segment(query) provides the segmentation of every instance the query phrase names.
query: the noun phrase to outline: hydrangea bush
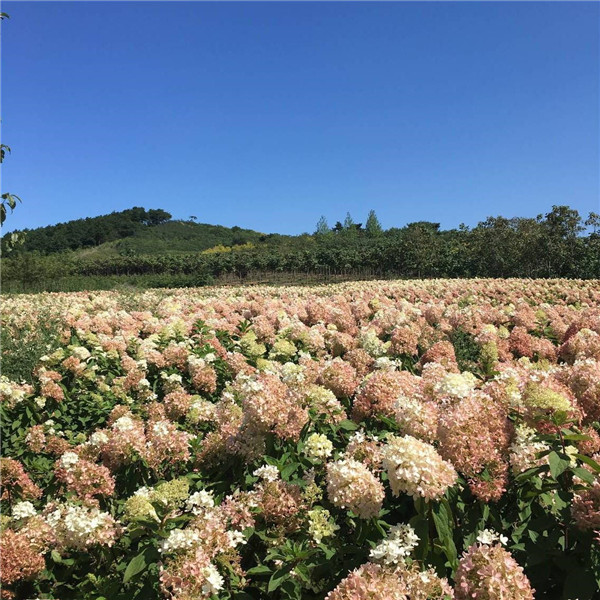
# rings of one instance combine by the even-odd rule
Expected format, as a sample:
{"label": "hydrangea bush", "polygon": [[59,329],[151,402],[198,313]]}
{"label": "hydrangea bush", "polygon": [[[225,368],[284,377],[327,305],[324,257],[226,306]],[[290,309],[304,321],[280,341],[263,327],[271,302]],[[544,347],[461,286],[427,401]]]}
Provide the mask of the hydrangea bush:
{"label": "hydrangea bush", "polygon": [[2,442],[1,539],[2,598],[71,600],[326,599],[330,600],[527,599],[593,599],[600,585],[600,283],[592,281],[540,280],[425,281],[356,283],[312,288],[204,288],[196,290],[46,294],[5,298],[2,325],[13,339],[40,348],[31,333],[51,318],[60,336],[39,357],[29,382],[5,371],[0,380]]}

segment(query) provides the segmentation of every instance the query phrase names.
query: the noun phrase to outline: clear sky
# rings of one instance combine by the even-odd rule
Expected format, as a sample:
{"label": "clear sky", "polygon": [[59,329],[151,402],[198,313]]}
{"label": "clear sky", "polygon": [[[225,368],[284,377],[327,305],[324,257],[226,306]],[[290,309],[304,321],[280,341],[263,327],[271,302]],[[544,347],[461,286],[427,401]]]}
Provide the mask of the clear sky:
{"label": "clear sky", "polygon": [[7,220],[7,229],[39,226],[138,206],[167,209],[176,219],[197,215],[198,221],[282,233],[312,232],[322,213],[332,225],[349,211],[358,223],[374,208],[385,228],[419,220],[439,221],[444,228],[475,224],[489,215],[532,216],[550,211],[552,204],[567,204],[585,214],[599,210],[599,4],[595,2],[54,2],[5,2],[1,9],[12,17],[2,25],[2,141],[13,148],[3,167],[3,190],[18,194],[24,201]]}

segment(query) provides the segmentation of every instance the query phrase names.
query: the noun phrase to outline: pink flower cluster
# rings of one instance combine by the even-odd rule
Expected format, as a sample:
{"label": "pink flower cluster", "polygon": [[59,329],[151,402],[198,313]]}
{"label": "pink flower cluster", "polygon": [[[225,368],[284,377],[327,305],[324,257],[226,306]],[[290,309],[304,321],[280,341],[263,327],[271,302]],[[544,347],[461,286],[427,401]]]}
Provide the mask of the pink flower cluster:
{"label": "pink flower cluster", "polygon": [[474,544],[462,555],[455,578],[455,591],[457,600],[533,600],[534,592],[522,568],[507,551],[498,544],[490,545]]}

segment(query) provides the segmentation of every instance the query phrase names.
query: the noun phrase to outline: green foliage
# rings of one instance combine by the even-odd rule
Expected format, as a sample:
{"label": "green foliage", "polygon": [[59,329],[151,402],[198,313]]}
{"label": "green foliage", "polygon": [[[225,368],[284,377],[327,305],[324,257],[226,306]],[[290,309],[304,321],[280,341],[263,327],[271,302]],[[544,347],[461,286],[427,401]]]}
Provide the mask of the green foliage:
{"label": "green foliage", "polygon": [[[109,215],[76,220],[26,231],[27,235],[26,241],[18,251],[23,252],[37,251],[43,254],[94,247],[109,241],[113,241],[134,235],[142,230],[160,225],[167,222],[171,218],[170,214],[161,209],[151,209],[147,211],[139,206],[134,208],[118,212],[114,212]],[[2,237],[3,250],[6,246],[6,236]],[[12,203],[7,202],[10,208],[14,208],[14,199]]]}
{"label": "green foliage", "polygon": [[377,236],[383,233],[383,230],[374,210],[370,210],[368,216],[366,223],[365,230],[368,236]]}
{"label": "green foliage", "polygon": [[[32,382],[32,373],[34,366],[39,363],[39,358],[60,345],[60,330],[58,320],[44,313],[39,313],[37,321],[23,323],[16,329],[6,326],[0,327],[2,366],[1,373],[15,381]],[[9,302],[5,301],[4,310],[10,310]]]}
{"label": "green foliage", "polygon": [[323,235],[329,233],[329,227],[326,219],[325,216],[321,216],[317,224],[315,232],[315,235]]}
{"label": "green foliage", "polygon": [[[372,218],[368,229],[363,229],[349,220],[346,227],[338,222],[332,233],[300,236],[265,235],[255,231],[178,221],[171,221],[158,225],[143,225],[142,220],[148,221],[145,209],[130,209],[135,221],[133,234],[94,247],[48,254],[51,241],[72,227],[79,231],[72,243],[76,247],[93,219],[28,232],[26,242],[3,261],[3,282],[7,291],[79,289],[69,278],[92,277],[90,289],[109,289],[112,277],[160,277],[157,286],[201,285],[230,275],[243,281],[260,273],[344,273],[351,279],[367,269],[374,277],[495,277],[564,276],[582,278],[600,278],[600,234],[580,235],[580,226],[574,212],[564,207],[556,207],[543,219],[519,219],[489,218],[472,230],[462,227],[458,230],[441,231],[438,223],[422,222],[412,223],[401,229],[393,228],[378,234]],[[202,253],[207,249],[221,247],[233,249],[229,252]],[[30,250],[42,239],[40,253]],[[121,235],[118,230],[110,230],[110,235]],[[125,218],[123,236],[129,226]],[[45,229],[55,232],[46,238]],[[66,247],[64,240],[55,247]]]}
{"label": "green foliage", "polygon": [[481,349],[480,345],[476,343],[474,336],[463,329],[459,327],[450,331],[449,338],[454,347],[457,363],[462,372],[466,370],[472,371],[476,370],[477,364],[480,358],[481,353]]}
{"label": "green foliage", "polygon": [[[21,202],[21,199],[17,196],[13,194],[9,193],[4,193],[1,195],[0,206],[0,226],[5,222],[7,215],[7,207],[12,212],[16,206],[17,202]],[[8,248],[12,247],[9,244],[7,247]]]}

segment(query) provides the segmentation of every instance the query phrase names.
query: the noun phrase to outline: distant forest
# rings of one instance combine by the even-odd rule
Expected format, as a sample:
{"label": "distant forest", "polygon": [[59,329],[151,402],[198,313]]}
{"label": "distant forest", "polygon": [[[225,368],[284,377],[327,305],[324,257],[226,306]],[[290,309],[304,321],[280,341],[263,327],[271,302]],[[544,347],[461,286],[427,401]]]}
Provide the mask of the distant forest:
{"label": "distant forest", "polygon": [[368,270],[383,277],[429,278],[434,277],[537,277],[600,278],[600,216],[592,212],[586,219],[569,206],[553,206],[551,211],[535,218],[490,217],[472,228],[461,225],[458,229],[442,230],[439,223],[423,221],[383,230],[374,212],[370,212],[364,224],[355,222],[350,215],[330,227],[322,216],[314,233],[295,236],[262,233],[251,230],[196,223],[196,217],[175,221],[166,210],[138,207],[104,216],[78,220],[21,232],[22,244],[10,243],[15,236],[7,233],[2,240],[3,259],[2,280],[5,290],[27,291],[27,285],[64,278],[97,278],[132,276],[153,276],[148,281],[157,285],[200,285],[216,282],[221,277],[232,274],[243,280],[252,274],[269,271],[279,273],[332,271],[353,273]]}

